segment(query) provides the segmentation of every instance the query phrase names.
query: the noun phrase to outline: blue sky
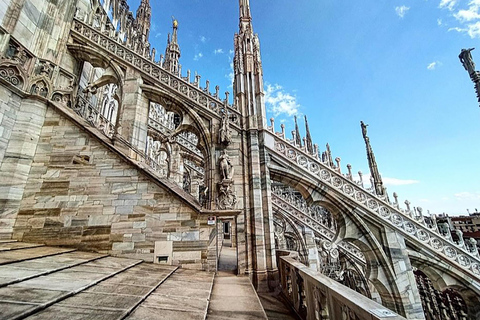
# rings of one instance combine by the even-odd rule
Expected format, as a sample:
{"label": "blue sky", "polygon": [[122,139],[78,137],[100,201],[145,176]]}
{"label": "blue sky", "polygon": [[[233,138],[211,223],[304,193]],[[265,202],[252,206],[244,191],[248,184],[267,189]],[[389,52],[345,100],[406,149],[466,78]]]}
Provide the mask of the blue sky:
{"label": "blue sky", "polygon": [[[458,59],[459,50],[480,45],[480,1],[440,0],[366,0],[354,5],[349,1],[327,0],[251,0],[254,31],[259,34],[260,39],[269,117],[275,116],[277,131],[283,121],[289,133],[293,128],[293,115],[308,115],[313,140],[324,150],[326,142],[330,144],[334,157],[341,157],[344,172],[349,162],[355,171],[369,172],[359,120],[369,124],[369,134],[381,174],[390,194],[396,191],[402,204],[407,198],[412,204],[432,213],[466,214],[466,209],[480,208],[480,112],[473,85]],[[222,93],[231,90],[231,64],[234,34],[238,29],[238,0],[152,0],[152,29],[150,39],[157,52],[164,52],[172,15],[179,21],[179,42],[182,53],[181,62],[184,76],[188,68],[202,75],[201,83],[209,79],[211,88],[218,84]],[[472,54],[480,69],[480,46]],[[140,2],[129,0],[133,12]]]}

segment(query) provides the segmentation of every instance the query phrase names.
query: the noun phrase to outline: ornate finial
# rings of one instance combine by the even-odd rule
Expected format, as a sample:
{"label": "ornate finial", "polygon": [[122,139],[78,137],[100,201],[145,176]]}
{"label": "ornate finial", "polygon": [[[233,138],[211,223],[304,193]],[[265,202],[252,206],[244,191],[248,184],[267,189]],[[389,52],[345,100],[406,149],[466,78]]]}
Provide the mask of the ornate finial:
{"label": "ornate finial", "polygon": [[313,152],[313,145],[312,141],[308,124],[307,116],[305,114],[304,118],[305,118],[306,136],[306,143],[307,151],[312,154]]}
{"label": "ornate finial", "polygon": [[473,59],[471,53],[475,48],[471,48],[469,49],[462,49],[460,54],[459,55],[460,62],[461,62],[465,69],[466,70],[468,71],[469,75],[471,75],[475,73],[475,64],[473,61]]}
{"label": "ornate finial", "polygon": [[377,195],[385,195],[385,193],[381,176],[379,173],[378,168],[372,148],[370,142],[369,138],[367,135],[367,126],[362,120],[361,122],[362,134],[366,145],[367,157],[369,164],[371,175],[371,179],[373,180],[372,185]]}
{"label": "ornate finial", "polygon": [[297,121],[297,117],[295,114],[294,118],[295,126],[295,142],[297,146],[302,147],[301,136],[300,134],[298,125]]}
{"label": "ornate finial", "polygon": [[178,19],[177,21],[173,15],[172,16],[172,21],[173,27],[174,29],[178,28]]}
{"label": "ornate finial", "polygon": [[366,139],[368,138],[367,133],[367,128],[368,124],[367,126],[362,120],[361,122],[362,134],[365,140]]}
{"label": "ornate finial", "polygon": [[460,55],[459,53],[459,57],[460,61],[467,72],[468,72],[471,79],[475,86],[477,97],[478,102],[480,103],[480,72],[476,71],[475,68],[475,64],[472,57],[471,52],[476,48],[472,48],[468,49],[462,49]]}

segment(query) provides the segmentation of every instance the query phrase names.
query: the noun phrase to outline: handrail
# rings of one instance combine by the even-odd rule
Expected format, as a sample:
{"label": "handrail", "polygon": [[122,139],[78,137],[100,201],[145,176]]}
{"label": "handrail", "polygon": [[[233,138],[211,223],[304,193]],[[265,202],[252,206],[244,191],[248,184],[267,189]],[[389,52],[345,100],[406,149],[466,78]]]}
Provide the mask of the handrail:
{"label": "handrail", "polygon": [[381,320],[386,318],[399,320],[406,319],[386,308],[380,304],[345,286],[337,282],[318,272],[312,270],[301,263],[295,260],[290,256],[280,256],[278,259],[278,268],[280,276],[280,281],[282,293],[292,307],[303,320],[331,319]]}

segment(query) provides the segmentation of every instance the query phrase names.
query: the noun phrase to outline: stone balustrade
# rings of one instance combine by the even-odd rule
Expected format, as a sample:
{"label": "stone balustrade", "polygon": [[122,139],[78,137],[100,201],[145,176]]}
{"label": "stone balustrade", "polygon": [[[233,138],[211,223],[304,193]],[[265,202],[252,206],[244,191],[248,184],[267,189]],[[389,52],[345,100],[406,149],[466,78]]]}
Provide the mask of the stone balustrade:
{"label": "stone balustrade", "polygon": [[458,267],[480,282],[480,258],[477,250],[468,246],[463,242],[456,244],[449,234],[441,234],[435,224],[427,224],[423,215],[415,216],[411,210],[402,211],[374,194],[370,193],[361,186],[345,177],[340,173],[326,165],[317,158],[299,148],[272,132],[265,131],[265,144],[271,153],[285,160],[293,166],[303,172],[305,177],[310,177],[318,181],[353,201],[367,212],[373,215],[375,219],[379,218],[390,227],[399,232],[412,242],[417,243],[443,257],[445,261]]}
{"label": "stone balustrade", "polygon": [[115,125],[111,122],[103,115],[101,113],[98,106],[94,106],[85,96],[78,95],[76,104],[72,107],[74,111],[92,125],[104,133],[107,137],[112,138],[115,132]]}
{"label": "stone balustrade", "polygon": [[[280,196],[276,193],[272,191],[272,203],[274,208],[280,210],[301,225],[307,226],[309,228],[314,232],[316,236],[332,242],[334,239],[336,234],[328,226],[317,220],[314,217],[298,208],[286,199]],[[359,248],[347,242],[343,241],[338,244],[340,250],[364,264],[366,263],[365,257]]]}
{"label": "stone balustrade", "polygon": [[312,270],[294,259],[294,255],[288,255],[289,251],[277,251],[279,273],[282,293],[286,299],[300,317],[301,319],[310,320],[332,319],[367,320],[396,319],[406,319],[368,298],[318,272]]}

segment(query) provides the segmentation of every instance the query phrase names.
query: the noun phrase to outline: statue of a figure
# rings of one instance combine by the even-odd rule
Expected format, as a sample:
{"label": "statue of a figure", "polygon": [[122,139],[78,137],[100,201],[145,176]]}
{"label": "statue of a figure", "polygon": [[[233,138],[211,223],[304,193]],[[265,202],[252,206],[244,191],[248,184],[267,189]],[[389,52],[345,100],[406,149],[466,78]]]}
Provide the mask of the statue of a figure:
{"label": "statue of a figure", "polygon": [[460,62],[461,62],[465,69],[466,70],[468,71],[469,75],[474,74],[475,72],[475,64],[473,61],[472,54],[471,56],[471,51],[475,49],[476,48],[471,48],[469,49],[462,49],[460,54],[459,55]]}
{"label": "statue of a figure", "polygon": [[219,135],[220,143],[227,145],[231,142],[231,135],[229,127],[229,118],[227,113],[225,113],[222,118],[222,121],[221,126],[219,131]]}
{"label": "statue of a figure", "polygon": [[222,155],[219,158],[219,165],[220,171],[222,178],[222,180],[231,179],[233,175],[233,170],[234,172],[233,166],[230,161],[230,159],[228,155],[225,150],[224,150]]}
{"label": "statue of a figure", "polygon": [[367,126],[362,120],[361,123],[362,133],[365,140],[367,137],[367,128],[368,124]]}

